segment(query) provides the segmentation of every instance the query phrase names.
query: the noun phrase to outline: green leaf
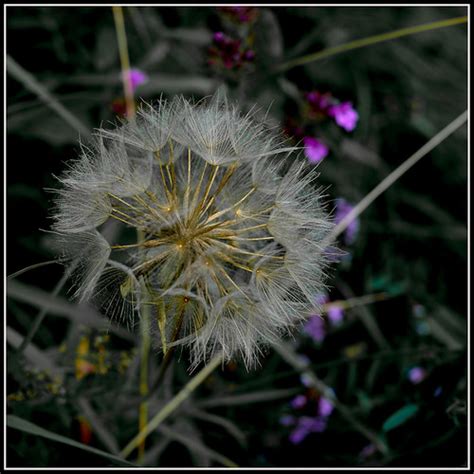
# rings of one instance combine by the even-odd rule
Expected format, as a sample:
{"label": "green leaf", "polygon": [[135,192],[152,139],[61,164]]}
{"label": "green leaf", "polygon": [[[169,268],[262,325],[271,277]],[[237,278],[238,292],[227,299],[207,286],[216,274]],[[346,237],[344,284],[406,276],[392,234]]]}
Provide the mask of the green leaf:
{"label": "green leaf", "polygon": [[376,276],[370,280],[368,286],[373,291],[383,291],[387,292],[391,296],[398,296],[406,291],[407,283],[406,281],[395,281],[391,280],[389,276],[384,274],[382,275]]}
{"label": "green leaf", "polygon": [[381,291],[385,289],[389,283],[389,277],[386,275],[380,275],[372,278],[369,282],[369,288],[374,291]]}
{"label": "green leaf", "polygon": [[287,389],[265,390],[241,394],[231,395],[227,395],[219,397],[210,398],[198,402],[197,405],[200,408],[207,407],[205,408],[220,406],[226,406],[245,405],[251,403],[267,402],[267,401],[280,399],[284,398],[288,398],[298,393],[299,388],[295,388],[291,389]]}
{"label": "green leaf", "polygon": [[419,409],[418,405],[414,404],[408,404],[403,407],[391,415],[383,424],[382,429],[385,433],[399,426],[415,415]]}
{"label": "green leaf", "polygon": [[387,292],[388,292],[390,296],[397,296],[406,292],[407,284],[407,282],[403,281],[399,282],[393,282],[387,286]]}
{"label": "green leaf", "polygon": [[78,448],[95,454],[107,458],[117,464],[129,466],[135,466],[135,465],[119,457],[101,450],[97,449],[50,431],[46,430],[41,427],[14,415],[7,415],[7,426],[11,428],[26,432],[33,435],[39,436]]}

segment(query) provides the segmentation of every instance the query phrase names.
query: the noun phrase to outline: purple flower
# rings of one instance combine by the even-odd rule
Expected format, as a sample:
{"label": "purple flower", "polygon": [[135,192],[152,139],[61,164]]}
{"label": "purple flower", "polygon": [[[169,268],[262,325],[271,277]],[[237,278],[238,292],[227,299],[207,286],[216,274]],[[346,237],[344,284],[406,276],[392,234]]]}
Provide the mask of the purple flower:
{"label": "purple flower", "polygon": [[317,417],[310,417],[304,416],[299,418],[299,426],[311,432],[323,432],[326,427],[326,422],[323,418]]}
{"label": "purple flower", "polygon": [[325,327],[324,320],[318,315],[314,315],[309,318],[304,327],[305,332],[316,342],[322,342],[325,337]]}
{"label": "purple flower", "polygon": [[133,69],[133,68],[128,71],[129,76],[131,83],[132,89],[134,92],[136,88],[142,84],[147,82],[149,79],[146,73],[138,69]]}
{"label": "purple flower", "polygon": [[[353,209],[355,207],[342,198],[336,199],[336,206],[335,223],[337,224],[343,220]],[[359,228],[360,223],[357,217],[350,222],[345,231],[345,241],[347,245],[352,244],[356,239]]]}
{"label": "purple flower", "polygon": [[370,443],[363,448],[359,454],[360,457],[363,458],[367,458],[371,456],[376,453],[377,449],[377,448],[374,444]]}
{"label": "purple flower", "polygon": [[352,102],[343,102],[336,105],[330,106],[328,110],[328,115],[334,118],[336,122],[340,127],[349,132],[354,130],[356,126],[359,117],[357,112],[352,106]]}
{"label": "purple flower", "polygon": [[326,294],[322,293],[318,294],[317,294],[315,298],[315,301],[317,305],[322,305],[326,304],[329,300],[328,296]]}
{"label": "purple flower", "polygon": [[297,427],[290,433],[289,438],[290,442],[293,444],[298,444],[302,442],[306,437],[309,433],[306,429],[298,427]]}
{"label": "purple flower", "polygon": [[255,57],[255,52],[252,50],[250,49],[244,52],[243,58],[248,61],[252,61]]}
{"label": "purple flower", "polygon": [[330,93],[322,93],[318,91],[312,91],[305,94],[306,99],[310,107],[310,112],[309,110],[310,117],[315,118],[319,115],[323,114],[327,114],[332,101],[332,97]]}
{"label": "purple flower", "polygon": [[316,432],[322,432],[325,430],[327,426],[327,422],[326,418],[322,417],[315,417],[317,418],[313,418],[312,427],[311,431]]}
{"label": "purple flower", "polygon": [[304,440],[310,432],[323,432],[326,428],[327,422],[325,418],[317,417],[310,417],[304,416],[299,418],[296,428],[290,433],[289,440],[294,444],[298,444]]}
{"label": "purple flower", "polygon": [[331,415],[332,411],[334,410],[334,406],[332,402],[328,399],[324,397],[319,398],[318,409],[318,414],[323,417],[327,417]]}
{"label": "purple flower", "polygon": [[231,20],[237,23],[246,23],[253,22],[257,16],[258,10],[257,8],[249,7],[236,6],[234,7],[220,7],[219,10],[220,11]]}
{"label": "purple flower", "polygon": [[223,32],[215,32],[213,35],[213,41],[217,43],[222,43],[225,38],[225,36]]}
{"label": "purple flower", "polygon": [[329,152],[329,148],[317,139],[310,137],[305,136],[303,140],[304,140],[305,150],[305,154],[309,161],[311,163],[315,164],[319,162],[327,156]]}
{"label": "purple flower", "polygon": [[421,382],[425,379],[427,374],[425,369],[417,366],[410,369],[407,376],[410,381],[414,384],[417,384]]}
{"label": "purple flower", "polygon": [[318,104],[318,101],[320,96],[319,92],[315,91],[313,91],[306,94],[306,98],[310,104]]}
{"label": "purple flower", "polygon": [[208,64],[218,64],[224,66],[225,69],[241,68],[245,63],[253,61],[255,57],[255,52],[252,50],[243,48],[241,39],[233,39],[220,31],[213,34],[213,41],[214,45],[209,48],[209,55]]}
{"label": "purple flower", "polygon": [[286,426],[290,426],[296,423],[296,419],[294,416],[290,415],[284,415],[282,416],[281,416],[279,421],[281,425]]}
{"label": "purple flower", "polygon": [[305,395],[297,395],[290,403],[293,408],[295,409],[299,409],[305,406],[307,402],[307,399]]}
{"label": "purple flower", "polygon": [[341,324],[343,320],[344,316],[344,311],[342,307],[338,306],[330,306],[327,311],[328,318],[330,322],[333,326],[337,326]]}

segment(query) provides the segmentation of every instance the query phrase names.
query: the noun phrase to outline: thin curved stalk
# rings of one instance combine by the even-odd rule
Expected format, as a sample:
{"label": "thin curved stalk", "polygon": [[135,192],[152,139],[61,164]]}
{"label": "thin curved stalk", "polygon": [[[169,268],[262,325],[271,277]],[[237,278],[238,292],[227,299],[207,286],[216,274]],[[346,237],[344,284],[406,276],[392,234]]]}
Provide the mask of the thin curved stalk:
{"label": "thin curved stalk", "polygon": [[114,19],[119,52],[121,65],[125,99],[126,103],[127,117],[131,120],[135,115],[135,104],[133,90],[130,73],[130,62],[129,58],[127,40],[124,21],[123,11],[121,5],[112,7]]}
{"label": "thin curved stalk", "polygon": [[166,404],[127,445],[123,449],[120,454],[123,458],[127,458],[140,443],[180,406],[182,402],[188,398],[191,394],[223,361],[223,357],[221,353],[219,353],[197,374],[183,387],[181,391]]}
{"label": "thin curved stalk", "polygon": [[323,248],[327,246],[339,235],[346,230],[352,221],[356,218],[378,197],[403,175],[407,171],[421,159],[464,124],[467,120],[467,109],[433,137],[424,145],[385,178],[370,192],[335,226],[331,232],[321,244]]}
{"label": "thin curved stalk", "polygon": [[56,260],[51,260],[49,261],[43,262],[31,265],[23,268],[7,276],[7,280],[13,279],[28,271],[38,268],[40,268],[51,264],[60,263]]}
{"label": "thin curved stalk", "polygon": [[284,63],[277,67],[277,72],[282,72],[292,68],[298,66],[333,56],[337,54],[372,45],[390,40],[423,32],[456,25],[468,22],[468,16],[463,16],[416,26],[404,28],[397,30],[360,39],[322,50],[318,52],[303,56]]}
{"label": "thin curved stalk", "polygon": [[29,90],[36,95],[50,108],[56,112],[60,117],[81,135],[87,138],[91,138],[90,130],[75,116],[60,103],[41,83],[37,81],[35,77],[16,62],[11,56],[7,55],[7,73],[23,84],[25,88]]}

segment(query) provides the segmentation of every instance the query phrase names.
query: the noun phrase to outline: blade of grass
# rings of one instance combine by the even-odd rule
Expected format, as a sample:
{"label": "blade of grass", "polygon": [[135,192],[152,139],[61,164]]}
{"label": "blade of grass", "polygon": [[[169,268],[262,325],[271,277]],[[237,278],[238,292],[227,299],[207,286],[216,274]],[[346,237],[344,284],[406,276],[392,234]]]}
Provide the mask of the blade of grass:
{"label": "blade of grass", "polygon": [[[24,355],[27,360],[38,368],[52,375],[57,375],[61,376],[63,374],[64,370],[56,366],[51,359],[34,345],[30,344],[24,351]],[[8,326],[7,325],[6,330],[7,343],[16,349],[21,346],[24,337],[14,329]]]}
{"label": "blade of grass", "polygon": [[469,17],[463,16],[416,26],[404,28],[397,30],[356,40],[333,47],[321,50],[321,51],[290,60],[277,67],[277,72],[282,72],[297,66],[305,64],[333,56],[340,53],[349,51],[363,47],[372,45],[394,39],[423,32],[452,26],[460,24],[467,23]]}
{"label": "blade of grass", "polygon": [[162,425],[157,428],[159,432],[168,437],[172,439],[181,443],[190,449],[201,453],[206,455],[218,462],[227,467],[239,467],[236,463],[219,453],[193,438],[187,436],[175,430],[164,425]]}
{"label": "blade of grass", "polygon": [[187,399],[190,395],[223,361],[222,354],[217,354],[210,362],[185,385],[178,394],[165,405],[130,442],[124,447],[120,454],[125,458],[128,457],[135,448],[153,431],[170,415],[179,407],[183,401]]}
{"label": "blade of grass", "polygon": [[134,467],[135,465],[114,455],[98,449],[89,446],[66,437],[50,431],[28,421],[14,415],[7,415],[7,427],[28,433],[33,435],[42,437],[86,451],[90,452],[99,456],[104,457],[117,464]]}
{"label": "blade of grass", "polygon": [[346,310],[352,308],[387,300],[395,296],[383,292],[378,293],[369,294],[357,297],[351,297],[346,299],[336,300],[330,302],[323,305],[322,304],[321,313],[327,313],[329,309],[335,307],[339,307]]}
{"label": "blade of grass", "polygon": [[293,389],[267,390],[250,393],[226,396],[218,397],[198,402],[196,405],[201,408],[205,407],[206,408],[221,406],[226,406],[245,405],[251,403],[267,402],[267,401],[287,398],[299,392],[300,388],[295,388]]}
{"label": "blade of grass", "polygon": [[119,454],[120,449],[117,442],[107,429],[101,420],[99,416],[92,407],[88,400],[82,397],[80,397],[77,401],[80,408],[83,414],[87,420],[91,425],[93,430],[97,435],[104,445],[112,454],[117,455]]}
{"label": "blade of grass", "polygon": [[7,296],[36,307],[43,308],[51,315],[56,316],[62,316],[80,324],[88,325],[95,328],[102,329],[107,328],[107,330],[126,340],[134,342],[135,338],[133,334],[118,326],[113,324],[107,319],[103,317],[90,306],[80,306],[72,304],[57,296],[55,297],[49,293],[32,286],[26,285],[17,281],[8,281],[7,286]]}
{"label": "blade of grass", "polygon": [[39,97],[44,103],[58,114],[58,115],[81,135],[86,138],[90,138],[91,135],[89,129],[75,116],[60,103],[43,85],[36,80],[32,74],[27,71],[21,66],[11,57],[7,54],[7,72],[17,80],[23,84],[25,88],[26,88]]}
{"label": "blade of grass", "polygon": [[130,64],[125,26],[122,6],[114,6],[112,7],[119,51],[121,65],[125,99],[126,103],[127,117],[131,120],[135,115],[135,105],[134,96],[130,73]]}
{"label": "blade of grass", "polygon": [[238,443],[242,446],[246,446],[246,442],[245,435],[235,424],[223,417],[214,414],[208,413],[202,410],[195,408],[191,408],[186,411],[193,417],[207,422],[215,424],[225,429],[231,436],[235,438]]}
{"label": "blade of grass", "polygon": [[165,450],[171,442],[172,440],[168,438],[163,438],[154,445],[149,448],[146,453],[143,461],[143,465],[146,466],[155,465],[153,466],[159,465],[159,460],[161,455]]}
{"label": "blade of grass", "polygon": [[7,276],[9,277],[6,278],[11,279],[16,278],[22,274],[34,269],[43,267],[51,264],[58,263],[60,263],[56,260],[52,260],[44,262],[43,262],[31,265],[21,269]]}
{"label": "blade of grass", "polygon": [[378,197],[385,191],[405,173],[421,159],[447,138],[459,128],[467,122],[467,111],[465,111],[451,122],[411,156],[387,176],[354,207],[333,229],[330,234],[326,237],[321,244],[323,248],[327,246],[348,227],[353,220],[357,217]]}
{"label": "blade of grass", "polygon": [[[17,355],[21,354],[27,345],[31,342],[42,323],[48,312],[47,307],[43,307],[36,316],[33,322],[32,326],[17,351]],[[78,262],[73,262],[73,264],[67,268],[63,275],[54,288],[51,294],[52,299],[57,296],[63,287],[76,266]]]}

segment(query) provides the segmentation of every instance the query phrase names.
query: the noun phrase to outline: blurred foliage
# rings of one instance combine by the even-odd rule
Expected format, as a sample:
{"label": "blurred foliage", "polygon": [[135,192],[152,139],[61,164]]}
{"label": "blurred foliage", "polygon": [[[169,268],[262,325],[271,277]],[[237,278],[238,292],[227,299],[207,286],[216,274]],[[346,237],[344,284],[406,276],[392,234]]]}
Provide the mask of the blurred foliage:
{"label": "blurred foliage", "polygon": [[[361,217],[357,240],[349,246],[341,245],[347,253],[331,274],[329,298],[332,302],[383,291],[394,296],[378,302],[346,308],[343,323],[328,327],[323,343],[314,342],[304,331],[295,335],[292,347],[307,358],[310,369],[334,391],[340,403],[389,445],[388,453],[379,452],[339,409],[331,414],[323,431],[311,433],[299,444],[289,442],[290,428],[280,423],[280,416],[300,413],[289,403],[296,394],[319,397],[307,391],[298,373],[270,349],[260,368],[248,374],[237,361],[216,372],[146,441],[146,466],[217,466],[229,459],[241,466],[404,466],[459,467],[467,464],[466,408],[467,378],[466,345],[467,285],[467,161],[466,128],[462,128],[428,155],[373,203]],[[305,92],[317,89],[354,104],[360,116],[355,132],[345,133],[332,124],[310,124],[314,133],[323,133],[331,154],[320,164],[320,184],[326,189],[330,207],[339,196],[355,204],[397,166],[467,107],[467,37],[465,24],[428,32],[341,54],[278,74],[273,67],[287,60],[355,39],[409,26],[465,15],[465,7],[280,7],[254,9],[244,21],[218,7],[128,7],[124,9],[131,65],[147,73],[148,81],[138,87],[135,96],[150,100],[179,93],[199,99],[221,87],[246,110],[256,104],[280,126],[290,119],[299,120]],[[8,467],[104,467],[115,461],[39,435],[41,429],[114,455],[138,432],[138,335],[112,325],[106,336],[104,319],[93,308],[69,302],[65,291],[49,296],[62,274],[62,267],[53,264],[23,274],[8,284],[8,413],[23,419],[8,431]],[[112,11],[106,7],[11,7],[7,8],[7,53],[89,130],[117,119],[113,103],[123,97],[120,68]],[[48,230],[51,197],[45,189],[57,187],[54,178],[78,152],[78,132],[12,75],[7,76],[7,273],[56,257]],[[209,49],[218,30],[243,43],[256,57],[230,69],[209,63]],[[149,413],[156,413],[189,379],[185,354],[174,361],[161,387],[150,400]],[[49,311],[30,343],[20,356],[15,352],[45,304]],[[151,354],[150,379],[155,379],[162,355]],[[423,369],[415,383],[408,375],[413,368]]]}

